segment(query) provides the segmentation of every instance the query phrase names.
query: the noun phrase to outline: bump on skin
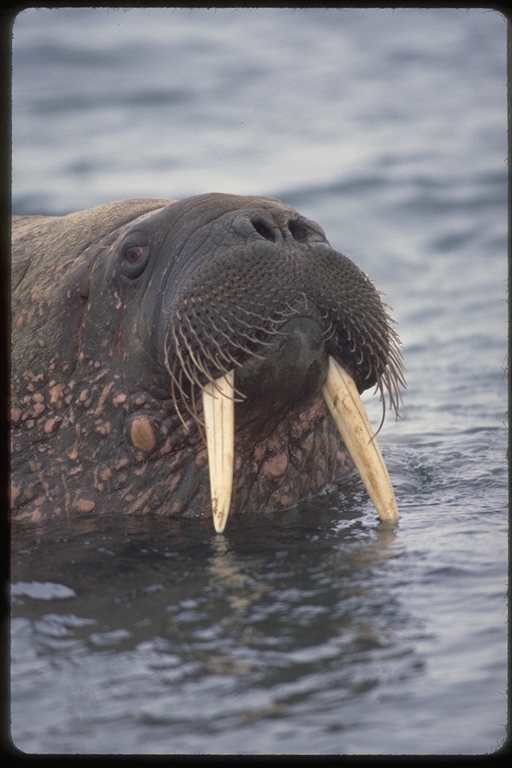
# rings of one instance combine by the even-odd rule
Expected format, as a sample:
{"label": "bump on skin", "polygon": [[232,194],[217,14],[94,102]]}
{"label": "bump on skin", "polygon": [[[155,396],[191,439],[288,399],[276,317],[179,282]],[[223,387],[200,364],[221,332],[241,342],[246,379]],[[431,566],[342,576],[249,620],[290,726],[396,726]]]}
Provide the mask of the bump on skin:
{"label": "bump on skin", "polygon": [[148,453],[154,449],[156,443],[154,430],[150,420],[147,416],[142,415],[134,418],[131,425],[130,434],[130,438],[133,446],[142,451]]}

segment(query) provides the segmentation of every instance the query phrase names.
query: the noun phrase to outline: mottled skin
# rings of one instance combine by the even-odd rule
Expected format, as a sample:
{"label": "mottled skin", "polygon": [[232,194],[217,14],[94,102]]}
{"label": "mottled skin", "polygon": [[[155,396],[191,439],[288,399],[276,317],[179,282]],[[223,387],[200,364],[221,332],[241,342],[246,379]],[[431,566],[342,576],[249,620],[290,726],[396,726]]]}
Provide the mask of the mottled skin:
{"label": "mottled skin", "polygon": [[325,379],[327,355],[331,354],[350,371],[361,391],[376,384],[390,388],[400,369],[394,334],[375,288],[353,263],[330,247],[321,228],[276,199],[211,194],[176,202],[164,199],[125,200],[62,217],[13,217],[12,517],[32,521],[59,515],[116,512],[200,517],[211,514],[206,450],[202,435],[200,386],[234,367],[240,403],[236,406],[235,475],[232,514],[286,508],[351,472],[352,465],[320,394]]}

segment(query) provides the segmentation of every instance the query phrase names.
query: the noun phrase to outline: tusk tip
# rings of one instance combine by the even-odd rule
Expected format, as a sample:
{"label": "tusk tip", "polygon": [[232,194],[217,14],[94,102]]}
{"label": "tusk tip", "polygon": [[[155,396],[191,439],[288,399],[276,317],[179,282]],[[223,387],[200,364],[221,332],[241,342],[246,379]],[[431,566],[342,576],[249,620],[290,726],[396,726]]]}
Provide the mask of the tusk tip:
{"label": "tusk tip", "polygon": [[226,525],[227,520],[227,516],[223,517],[225,518],[220,518],[216,516],[213,516],[213,522],[216,533],[220,534],[223,533]]}
{"label": "tusk tip", "polygon": [[377,510],[379,517],[382,522],[394,525],[399,523],[399,516],[398,509],[395,507],[391,509],[381,510]]}

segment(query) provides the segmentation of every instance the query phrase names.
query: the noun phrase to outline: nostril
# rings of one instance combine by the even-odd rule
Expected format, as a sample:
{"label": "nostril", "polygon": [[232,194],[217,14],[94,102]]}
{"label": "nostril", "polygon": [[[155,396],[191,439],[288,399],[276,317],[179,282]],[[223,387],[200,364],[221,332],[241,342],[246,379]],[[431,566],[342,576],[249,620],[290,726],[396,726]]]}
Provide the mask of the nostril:
{"label": "nostril", "polygon": [[273,232],[271,228],[262,221],[260,220],[252,220],[252,223],[256,231],[263,237],[268,240],[272,242],[276,239]]}
{"label": "nostril", "polygon": [[304,242],[308,240],[314,233],[310,226],[304,221],[299,218],[292,219],[288,221],[284,221],[276,222],[273,227],[271,223],[267,223],[263,218],[252,218],[250,221],[256,232],[270,242],[275,242],[292,237],[295,241]]}
{"label": "nostril", "polygon": [[300,242],[305,241],[310,233],[309,229],[302,221],[298,220],[291,220],[288,224],[289,230],[294,239]]}

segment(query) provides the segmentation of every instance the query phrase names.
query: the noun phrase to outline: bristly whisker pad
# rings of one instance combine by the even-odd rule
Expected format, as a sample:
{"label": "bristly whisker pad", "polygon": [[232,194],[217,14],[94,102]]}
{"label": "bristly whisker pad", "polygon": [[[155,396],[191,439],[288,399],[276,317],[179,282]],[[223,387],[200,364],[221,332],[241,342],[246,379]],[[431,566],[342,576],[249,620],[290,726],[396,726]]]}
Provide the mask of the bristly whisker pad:
{"label": "bristly whisker pad", "polygon": [[[311,318],[319,324],[326,353],[330,355],[352,375],[360,391],[375,386],[380,395],[383,409],[382,424],[386,410],[385,395],[389,396],[389,405],[398,418],[401,401],[400,391],[405,385],[400,342],[392,320],[374,285],[352,261],[326,246],[306,248],[301,258],[290,259],[264,244],[264,250],[252,259],[245,254],[224,259],[218,264],[216,258],[191,275],[170,312],[171,318],[165,342],[165,366],[171,378],[171,393],[173,404],[183,423],[185,411],[200,425],[196,404],[200,401],[200,392],[209,383],[243,366],[251,359],[264,360],[270,348],[286,335],[285,324],[294,317]],[[237,402],[243,400],[243,393],[235,391]]]}

